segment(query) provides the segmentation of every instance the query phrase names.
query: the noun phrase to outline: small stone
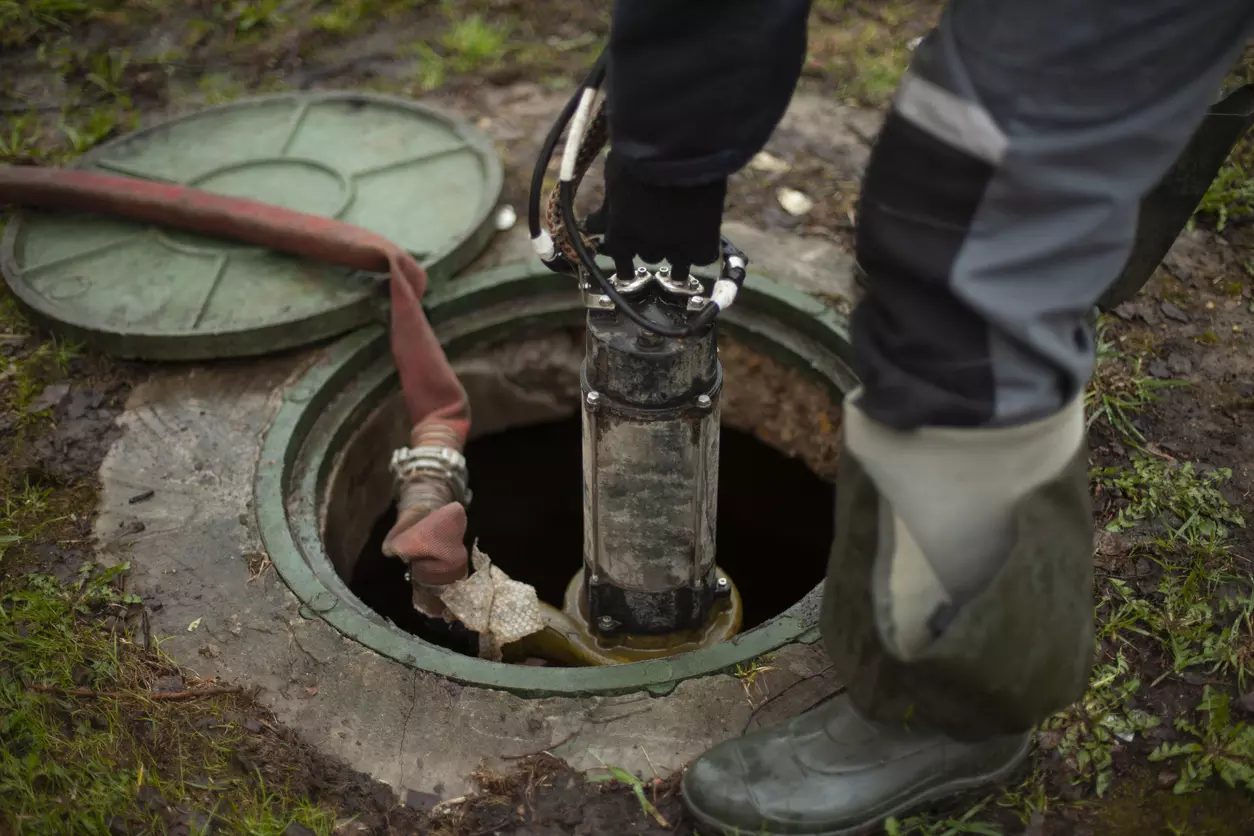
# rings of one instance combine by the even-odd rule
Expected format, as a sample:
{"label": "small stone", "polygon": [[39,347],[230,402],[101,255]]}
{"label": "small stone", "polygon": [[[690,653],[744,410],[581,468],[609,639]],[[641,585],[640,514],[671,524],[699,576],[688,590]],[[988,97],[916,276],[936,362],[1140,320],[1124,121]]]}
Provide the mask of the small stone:
{"label": "small stone", "polygon": [[1240,398],[1254,398],[1254,383],[1240,383],[1237,388],[1237,393]]}
{"label": "small stone", "polygon": [[801,216],[810,212],[814,204],[811,198],[799,191],[782,186],[777,192],[777,199],[781,207],[792,216]]}
{"label": "small stone", "polygon": [[1163,789],[1170,789],[1176,784],[1179,779],[1179,774],[1169,771],[1163,771],[1158,774],[1157,779],[1158,786]]}
{"label": "small stone", "polygon": [[155,494],[155,490],[149,489],[131,496],[128,500],[128,504],[137,504],[151,499]]}
{"label": "small stone", "polygon": [[68,396],[70,388],[69,384],[50,384],[36,397],[32,400],[26,411],[31,414],[59,406]]}
{"label": "small stone", "polygon": [[1140,313],[1140,307],[1139,303],[1133,302],[1124,302],[1113,309],[1113,313],[1121,319],[1125,321],[1130,321]]}
{"label": "small stone", "polygon": [[333,836],[368,836],[372,832],[370,827],[363,822],[354,820],[339,825],[333,832]]}
{"label": "small stone", "polygon": [[408,790],[405,797],[405,806],[409,808],[425,812],[429,812],[442,800],[439,795],[432,793],[422,792],[414,790]]}
{"label": "small stone", "polygon": [[1172,374],[1180,376],[1191,374],[1193,368],[1191,360],[1179,353],[1172,353],[1167,359],[1166,363],[1169,370]]}
{"label": "small stone", "polygon": [[291,822],[282,832],[281,836],[316,836],[315,832],[309,828],[296,822]]}
{"label": "small stone", "polygon": [[217,658],[221,653],[220,648],[214,644],[208,644],[201,647],[198,652],[203,657],[210,659]]}
{"label": "small stone", "polygon": [[772,174],[784,174],[791,170],[791,166],[788,162],[765,151],[761,151],[750,162],[750,167],[755,170]]}
{"label": "small stone", "polygon": [[1159,307],[1164,316],[1174,321],[1181,323],[1185,323],[1189,322],[1189,317],[1184,311],[1174,304],[1169,302],[1162,302]]}
{"label": "small stone", "polygon": [[152,684],[151,691],[158,693],[164,693],[175,692],[183,690],[186,685],[182,676],[176,674],[158,677]]}
{"label": "small stone", "polygon": [[1166,362],[1162,360],[1157,359],[1150,362],[1147,366],[1147,370],[1151,377],[1158,379],[1169,379],[1171,376],[1171,372]]}

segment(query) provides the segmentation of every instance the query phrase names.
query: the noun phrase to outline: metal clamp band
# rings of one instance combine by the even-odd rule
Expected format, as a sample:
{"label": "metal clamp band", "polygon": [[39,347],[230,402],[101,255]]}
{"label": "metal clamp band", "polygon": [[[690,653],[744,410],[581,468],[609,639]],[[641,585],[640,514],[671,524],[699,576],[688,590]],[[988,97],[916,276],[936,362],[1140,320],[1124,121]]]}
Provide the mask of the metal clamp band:
{"label": "metal clamp band", "polygon": [[465,457],[458,451],[449,447],[437,446],[421,446],[415,448],[403,447],[394,451],[391,459],[390,470],[398,480],[407,481],[419,474],[438,477],[444,480],[451,488],[454,500],[468,507],[473,496],[468,487],[468,471]]}

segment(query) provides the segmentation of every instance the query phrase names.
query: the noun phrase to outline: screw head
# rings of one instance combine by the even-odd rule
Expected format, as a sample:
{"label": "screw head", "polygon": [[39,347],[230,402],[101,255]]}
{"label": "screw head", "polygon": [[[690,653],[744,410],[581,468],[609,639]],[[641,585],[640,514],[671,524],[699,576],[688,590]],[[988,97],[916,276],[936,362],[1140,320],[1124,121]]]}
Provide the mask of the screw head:
{"label": "screw head", "polygon": [[690,298],[690,305],[693,307],[703,307],[706,301],[704,296],[699,295],[695,295]]}
{"label": "screw head", "polygon": [[599,392],[591,391],[586,396],[586,403],[590,406],[595,406],[600,402],[601,396]]}
{"label": "screw head", "polygon": [[668,266],[661,266],[658,271],[658,276],[664,279],[670,277],[671,272],[671,268]]}
{"label": "screw head", "polygon": [[696,402],[699,407],[703,409],[708,409],[712,404],[712,399],[707,395],[703,394],[696,397]]}
{"label": "screw head", "polygon": [[649,272],[647,268],[642,266],[635,269],[635,274],[637,278],[644,278],[648,276]]}
{"label": "screw head", "polygon": [[597,620],[598,628],[603,631],[612,631],[619,623],[609,615],[602,615]]}
{"label": "screw head", "polygon": [[699,289],[701,286],[700,280],[695,277],[690,277],[687,284],[690,289]]}
{"label": "screw head", "polygon": [[717,586],[721,589],[726,589],[729,585],[729,580],[725,577],[719,577],[717,580]]}
{"label": "screw head", "polygon": [[412,583],[412,578],[411,571],[407,569],[404,574],[404,579],[406,583]]}
{"label": "screw head", "polygon": [[602,308],[609,308],[613,307],[613,300],[607,295],[600,295],[597,299],[597,305]]}

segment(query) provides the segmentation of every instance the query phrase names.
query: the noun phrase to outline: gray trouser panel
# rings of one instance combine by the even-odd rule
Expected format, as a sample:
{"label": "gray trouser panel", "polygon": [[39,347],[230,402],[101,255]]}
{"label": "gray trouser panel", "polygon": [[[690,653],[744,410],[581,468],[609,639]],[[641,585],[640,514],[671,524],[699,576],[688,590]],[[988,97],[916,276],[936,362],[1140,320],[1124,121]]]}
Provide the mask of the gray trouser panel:
{"label": "gray trouser panel", "polygon": [[953,0],[935,31],[920,45],[874,151],[863,187],[858,239],[858,259],[868,275],[868,295],[853,316],[854,348],[866,392],[862,405],[871,417],[900,430],[920,426],[1007,426],[1052,415],[1084,387],[1092,373],[1094,344],[1086,318],[1101,293],[1118,276],[1133,246],[1139,200],[1169,168],[1214,100],[1254,18],[1251,0]]}

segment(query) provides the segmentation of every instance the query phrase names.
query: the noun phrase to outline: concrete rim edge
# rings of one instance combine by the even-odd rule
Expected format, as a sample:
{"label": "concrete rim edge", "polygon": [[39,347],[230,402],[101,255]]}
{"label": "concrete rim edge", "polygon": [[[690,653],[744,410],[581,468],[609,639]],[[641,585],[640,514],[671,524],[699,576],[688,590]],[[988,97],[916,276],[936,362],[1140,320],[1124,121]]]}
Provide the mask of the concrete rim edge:
{"label": "concrete rim edge", "polygon": [[[800,604],[729,642],[667,659],[598,668],[541,668],[507,665],[465,656],[429,644],[389,624],[372,620],[351,606],[340,606],[343,593],[327,586],[310,562],[331,563],[321,545],[316,509],[320,500],[301,502],[291,509],[287,500],[296,483],[312,488],[325,461],[334,453],[325,442],[317,452],[306,450],[309,432],[328,403],[339,393],[344,382],[387,356],[387,333],[380,327],[366,327],[346,336],[287,392],[264,436],[255,479],[255,512],[263,543],[280,576],[302,603],[302,616],[319,616],[345,636],[392,660],[464,683],[536,697],[622,694],[640,691],[667,694],[682,681],[721,673],[787,644],[817,639],[816,624],[796,611]],[[855,381],[848,367],[849,347],[845,318],[818,300],[754,274],[727,317],[728,333],[771,343],[825,377],[838,391],[846,391]],[[460,279],[432,290],[424,304],[435,328],[476,310],[476,303],[509,303],[563,289],[581,313],[569,281],[554,275],[537,262],[521,262]],[[826,362],[805,355],[814,352],[786,345],[794,336],[824,351]],[[819,595],[821,584],[803,599]],[[761,316],[756,325],[746,311]]]}

